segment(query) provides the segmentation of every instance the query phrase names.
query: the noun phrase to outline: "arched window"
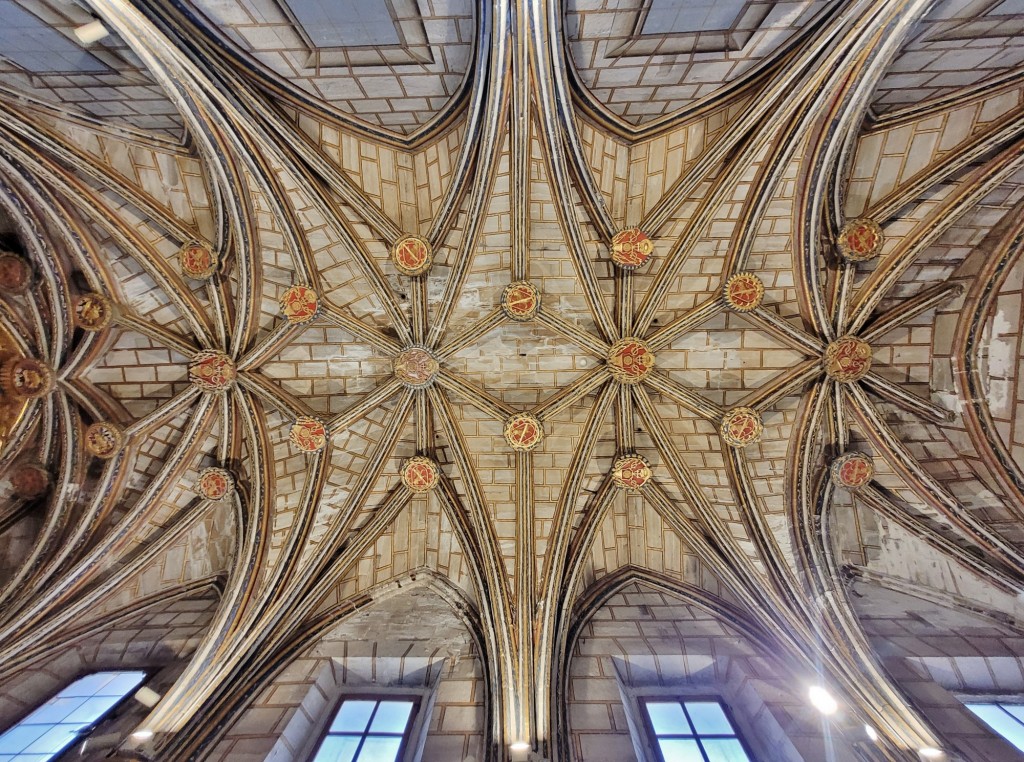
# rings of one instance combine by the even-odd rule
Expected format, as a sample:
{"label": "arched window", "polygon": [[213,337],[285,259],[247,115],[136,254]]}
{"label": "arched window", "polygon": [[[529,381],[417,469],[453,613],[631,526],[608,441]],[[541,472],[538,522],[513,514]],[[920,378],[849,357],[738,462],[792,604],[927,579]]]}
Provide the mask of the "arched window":
{"label": "arched window", "polygon": [[0,736],[0,762],[46,762],[55,758],[81,738],[88,735],[96,725],[145,680],[147,673],[140,671],[105,671],[86,675],[67,686],[30,714]]}

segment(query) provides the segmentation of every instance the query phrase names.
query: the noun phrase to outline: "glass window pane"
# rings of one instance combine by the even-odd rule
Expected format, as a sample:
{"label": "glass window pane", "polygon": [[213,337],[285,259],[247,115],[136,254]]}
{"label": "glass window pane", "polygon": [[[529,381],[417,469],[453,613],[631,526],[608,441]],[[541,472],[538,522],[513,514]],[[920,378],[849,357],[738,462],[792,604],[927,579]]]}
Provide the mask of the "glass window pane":
{"label": "glass window pane", "polygon": [[49,726],[35,726],[17,725],[5,733],[0,738],[0,753],[6,753],[15,754],[24,750],[27,746],[47,732]]}
{"label": "glass window pane", "polygon": [[749,759],[744,750],[739,740],[735,739],[712,739],[702,740],[709,762],[749,762]]}
{"label": "glass window pane", "polygon": [[696,741],[691,739],[660,739],[659,743],[665,762],[704,762]]}
{"label": "glass window pane", "polygon": [[367,737],[358,758],[357,762],[396,762],[401,745],[402,738],[378,737]]}
{"label": "glass window pane", "polygon": [[969,709],[993,729],[1020,750],[1024,752],[1024,727],[1011,716],[1005,712],[997,704],[982,704],[965,704]]}
{"label": "glass window pane", "polygon": [[736,735],[719,702],[685,702],[686,709],[698,735]]}
{"label": "glass window pane", "polygon": [[370,733],[389,733],[404,734],[410,713],[413,707],[413,701],[381,701],[370,728]]}
{"label": "glass window pane", "polygon": [[352,762],[361,737],[327,736],[321,745],[313,762]]}
{"label": "glass window pane", "polygon": [[680,704],[676,702],[647,702],[646,705],[653,729],[656,735],[669,735],[673,734],[686,735],[693,734],[686,719]]}
{"label": "glass window pane", "polygon": [[127,672],[118,674],[98,691],[98,695],[122,697],[133,691],[136,687],[142,683],[145,678],[145,673],[141,672]]}
{"label": "glass window pane", "polygon": [[84,676],[61,691],[58,695],[66,697],[71,696],[75,696],[86,697],[96,695],[99,690],[112,679],[114,673],[108,672],[101,672]]}
{"label": "glass window pane", "polygon": [[51,728],[27,747],[25,751],[31,753],[38,753],[55,754],[74,742],[79,736],[79,726],[60,725]]}
{"label": "glass window pane", "polygon": [[90,699],[81,696],[64,698],[60,696],[52,699],[28,716],[22,723],[27,724],[52,724],[62,722],[66,717]]}
{"label": "glass window pane", "polygon": [[88,725],[93,723],[115,705],[121,699],[116,696],[98,696],[86,699],[83,703],[68,714],[63,722]]}
{"label": "glass window pane", "polygon": [[1014,717],[1024,723],[1024,705],[1018,704],[1001,704],[1002,708],[1014,715]]}
{"label": "glass window pane", "polygon": [[330,728],[331,731],[363,733],[367,727],[373,710],[377,702],[360,700],[345,700],[342,705]]}

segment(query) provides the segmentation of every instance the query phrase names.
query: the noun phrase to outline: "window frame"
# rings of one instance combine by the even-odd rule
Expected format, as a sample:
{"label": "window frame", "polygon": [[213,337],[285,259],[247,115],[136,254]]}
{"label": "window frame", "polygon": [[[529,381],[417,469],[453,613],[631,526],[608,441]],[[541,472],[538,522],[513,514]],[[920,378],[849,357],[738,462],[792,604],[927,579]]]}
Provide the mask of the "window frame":
{"label": "window frame", "polygon": [[[62,684],[60,688],[37,701],[24,713],[6,727],[0,730],[0,737],[22,723],[34,713],[75,683],[89,676],[102,673],[143,673],[143,678],[134,689],[125,694],[107,710],[92,722],[84,726],[76,735],[76,739],[52,756],[51,760],[55,762],[60,760],[72,749],[89,738],[100,725],[113,718],[136,693],[153,679],[155,670],[145,667],[126,667],[119,665],[110,667],[101,667],[78,673],[75,677]],[[20,752],[13,755],[18,756]]]}
{"label": "window frame", "polygon": [[[956,691],[953,696],[963,705],[964,711],[991,734],[997,737],[1014,749],[1018,748],[1014,742],[1004,736],[981,717],[973,712],[966,704],[972,703],[976,704],[999,705],[1004,712],[1003,705],[1012,705],[1024,708],[1024,695],[1018,694]],[[1023,725],[1021,721],[1008,712],[1007,713]]]}
{"label": "window frame", "polygon": [[[696,693],[692,694],[643,692],[636,694],[634,698],[641,715],[641,720],[646,742],[645,748],[654,754],[652,758],[655,762],[665,762],[659,741],[660,738],[691,738],[698,739],[698,748],[704,758],[704,762],[708,762],[706,753],[700,740],[706,739],[736,739],[751,762],[759,761],[745,737],[744,730],[736,721],[731,708],[721,695]],[[683,705],[689,702],[712,702],[718,704],[733,730],[733,734],[729,735],[697,733],[694,727],[694,734],[667,734],[660,736],[655,732],[647,707],[647,703],[672,703]],[[684,715],[688,715],[684,705]]]}
{"label": "window frame", "polygon": [[[419,736],[425,733],[423,709],[432,705],[427,691],[419,690],[404,690],[397,687],[395,690],[363,691],[342,692],[331,703],[329,710],[324,712],[324,719],[318,732],[314,736],[315,742],[309,745],[302,759],[313,760],[330,733],[330,728],[345,701],[414,702],[402,737],[397,756],[397,762],[416,762],[422,750],[422,745],[419,741]],[[365,733],[360,737],[364,739],[370,734]]]}

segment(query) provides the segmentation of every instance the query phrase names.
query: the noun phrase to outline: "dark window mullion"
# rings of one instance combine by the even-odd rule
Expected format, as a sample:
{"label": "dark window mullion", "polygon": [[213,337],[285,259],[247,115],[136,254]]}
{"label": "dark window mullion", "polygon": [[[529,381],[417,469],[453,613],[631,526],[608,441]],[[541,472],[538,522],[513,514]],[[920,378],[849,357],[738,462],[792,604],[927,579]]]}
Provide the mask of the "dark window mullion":
{"label": "dark window mullion", "polygon": [[996,702],[995,705],[1006,714],[1015,722],[1023,727],[1024,727],[1024,722],[1006,708],[1004,704],[1000,702]]}
{"label": "dark window mullion", "polygon": [[361,734],[361,736],[355,752],[353,756],[353,762],[359,762],[362,750],[366,740],[369,735],[369,731],[381,702],[380,700],[377,700],[369,718]]}
{"label": "dark window mullion", "polygon": [[689,713],[685,700],[680,700],[679,703],[682,708],[684,715],[702,756],[704,762],[710,762],[702,740],[702,736],[697,730],[695,725]]}

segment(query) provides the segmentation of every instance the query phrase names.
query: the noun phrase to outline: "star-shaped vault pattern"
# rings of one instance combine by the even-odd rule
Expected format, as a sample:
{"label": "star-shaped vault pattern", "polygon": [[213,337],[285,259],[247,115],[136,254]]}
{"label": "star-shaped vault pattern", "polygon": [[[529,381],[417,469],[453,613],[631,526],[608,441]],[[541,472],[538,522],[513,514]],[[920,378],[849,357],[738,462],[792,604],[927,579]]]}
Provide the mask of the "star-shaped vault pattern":
{"label": "star-shaped vault pattern", "polygon": [[[870,527],[895,526],[921,555],[988,590],[984,606],[1012,608],[1024,571],[1024,482],[1014,404],[991,391],[1007,358],[981,350],[992,340],[1020,337],[992,316],[1019,296],[1024,114],[1012,76],[902,110],[889,70],[930,10],[925,0],[804,4],[811,20],[714,90],[672,100],[659,82],[648,116],[603,103],[601,56],[582,64],[580,46],[595,34],[585,11],[548,0],[482,2],[472,15],[473,54],[460,87],[453,57],[437,111],[388,115],[363,96],[322,110],[311,93],[330,77],[285,83],[267,62],[240,64],[246,51],[188,4],[89,0],[89,5],[173,109],[156,131],[84,117],[64,119],[25,96],[0,115],[0,187],[6,227],[23,243],[0,259],[4,471],[13,486],[0,529],[21,552],[0,589],[0,675],[8,677],[57,649],[80,622],[139,615],[171,600],[208,600],[188,659],[122,750],[161,759],[208,758],[255,695],[333,627],[398,612],[402,587],[436,591],[482,665],[484,759],[507,759],[514,741],[542,760],[582,758],[570,731],[571,659],[596,610],[631,584],[675,597],[754,643],[778,672],[829,685],[852,719],[841,729],[862,759],[914,759],[921,748],[944,748],[943,730],[914,704],[880,658],[854,601],[856,580],[872,577]],[[954,110],[976,114],[965,129],[950,127]],[[904,131],[920,153],[891,149]],[[408,92],[388,108],[412,108]],[[169,138],[178,119],[188,140]]]}

